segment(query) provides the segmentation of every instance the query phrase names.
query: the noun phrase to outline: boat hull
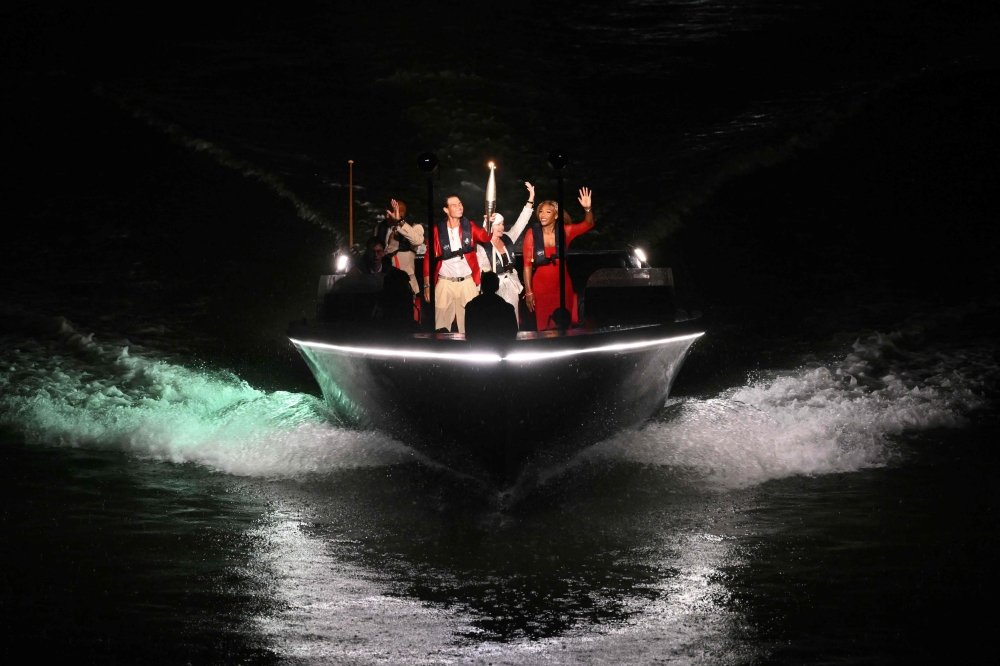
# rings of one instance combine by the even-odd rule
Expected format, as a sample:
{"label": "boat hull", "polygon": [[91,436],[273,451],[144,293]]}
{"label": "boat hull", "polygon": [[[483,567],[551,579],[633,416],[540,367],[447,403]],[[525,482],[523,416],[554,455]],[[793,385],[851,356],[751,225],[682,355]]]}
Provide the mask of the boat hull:
{"label": "boat hull", "polygon": [[512,481],[528,464],[553,465],[581,448],[643,422],[662,407],[697,334],[660,325],[623,330],[564,336],[532,334],[501,349],[476,349],[454,336],[420,336],[379,344],[346,340],[306,329],[292,332],[292,339],[317,380],[329,407],[342,419],[356,427],[379,429],[454,469],[475,474],[487,473],[500,483]]}

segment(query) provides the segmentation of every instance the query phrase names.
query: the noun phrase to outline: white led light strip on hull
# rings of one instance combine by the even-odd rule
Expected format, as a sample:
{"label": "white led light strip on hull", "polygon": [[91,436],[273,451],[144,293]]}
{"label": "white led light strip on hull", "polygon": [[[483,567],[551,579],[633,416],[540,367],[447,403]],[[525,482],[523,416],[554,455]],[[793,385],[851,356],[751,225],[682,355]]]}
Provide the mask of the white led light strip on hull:
{"label": "white led light strip on hull", "polygon": [[617,351],[626,351],[664,345],[674,342],[693,340],[703,335],[703,333],[697,333],[688,335],[656,340],[628,343],[618,343],[589,348],[553,351],[531,352],[515,352],[503,358],[507,361],[518,362],[551,359],[582,354]]}
{"label": "white led light strip on hull", "polygon": [[466,352],[442,352],[388,348],[346,346],[324,343],[303,341],[292,338],[293,343],[303,347],[382,357],[409,359],[453,360],[473,363],[526,362],[559,358],[590,353],[628,351],[696,339],[705,333],[697,333],[669,338],[627,343],[618,343],[589,348],[552,351],[526,352],[515,352],[503,357],[495,353],[470,351]]}

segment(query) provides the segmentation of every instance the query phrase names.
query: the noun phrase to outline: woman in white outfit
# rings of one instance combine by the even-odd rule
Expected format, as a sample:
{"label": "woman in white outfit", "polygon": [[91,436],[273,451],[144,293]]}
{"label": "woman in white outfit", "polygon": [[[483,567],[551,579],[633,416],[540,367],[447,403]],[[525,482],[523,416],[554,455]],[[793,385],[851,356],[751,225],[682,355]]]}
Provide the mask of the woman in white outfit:
{"label": "woman in white outfit", "polygon": [[[520,323],[518,301],[523,287],[515,268],[514,245],[525,229],[532,215],[534,199],[534,188],[529,182],[524,183],[528,190],[528,200],[513,227],[498,238],[494,238],[491,243],[479,243],[477,249],[477,254],[480,270],[488,272],[494,271],[494,258],[495,260],[495,269],[500,279],[498,294],[513,306]],[[503,216],[497,213],[494,218],[494,224],[503,222]]]}

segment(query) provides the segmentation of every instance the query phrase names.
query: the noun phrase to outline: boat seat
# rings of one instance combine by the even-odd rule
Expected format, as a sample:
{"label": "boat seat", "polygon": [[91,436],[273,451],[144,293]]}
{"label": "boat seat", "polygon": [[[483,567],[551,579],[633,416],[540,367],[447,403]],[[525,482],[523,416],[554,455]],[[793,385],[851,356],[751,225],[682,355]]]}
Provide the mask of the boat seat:
{"label": "boat seat", "polygon": [[670,268],[605,268],[595,271],[588,279],[579,306],[581,319],[589,327],[628,326],[650,324],[672,323],[675,318],[676,310],[672,272]]}

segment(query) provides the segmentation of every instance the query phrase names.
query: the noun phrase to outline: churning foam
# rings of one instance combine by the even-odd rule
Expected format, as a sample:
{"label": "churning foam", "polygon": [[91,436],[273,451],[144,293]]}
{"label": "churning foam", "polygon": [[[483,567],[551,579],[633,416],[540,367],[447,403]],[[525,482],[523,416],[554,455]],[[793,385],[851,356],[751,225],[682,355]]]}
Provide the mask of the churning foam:
{"label": "churning foam", "polygon": [[12,342],[7,340],[0,351],[0,423],[34,442],[125,451],[179,463],[195,462],[223,472],[241,475],[291,476],[340,468],[389,464],[416,458],[414,451],[379,434],[347,430],[334,424],[320,399],[304,394],[259,391],[229,372],[191,369],[124,347],[106,348],[78,332],[65,320],[58,320],[53,340]]}
{"label": "churning foam", "polygon": [[[416,451],[377,433],[339,428],[319,398],[304,394],[260,391],[228,372],[186,368],[142,350],[102,346],[60,318],[39,338],[0,341],[0,422],[32,442],[120,450],[176,462],[194,462],[231,474],[289,477],[350,467],[373,466],[423,459]],[[910,431],[962,425],[968,412],[984,404],[983,389],[998,373],[991,350],[909,351],[898,344],[904,336],[896,334],[857,341],[848,356],[833,363],[812,363],[793,371],[779,372],[712,397],[683,400],[667,410],[661,418],[636,431],[628,431],[584,451],[567,465],[540,473],[542,482],[587,459],[615,459],[673,468],[700,485],[706,482],[723,487],[740,487],[787,476],[844,472],[885,464],[893,455],[891,436]]]}
{"label": "churning foam", "polygon": [[863,342],[859,340],[845,359],[830,364],[812,363],[795,371],[771,373],[768,377],[710,398],[685,400],[668,411],[669,417],[636,431],[623,433],[584,452],[576,462],[592,458],[617,459],[678,468],[696,479],[728,487],[740,487],[787,476],[844,472],[883,465],[894,455],[890,437],[904,432],[962,425],[966,413],[986,403],[981,393],[985,382],[998,371],[989,350],[962,350],[949,353],[906,351],[897,346],[903,336],[897,333],[890,335],[875,334]]}

